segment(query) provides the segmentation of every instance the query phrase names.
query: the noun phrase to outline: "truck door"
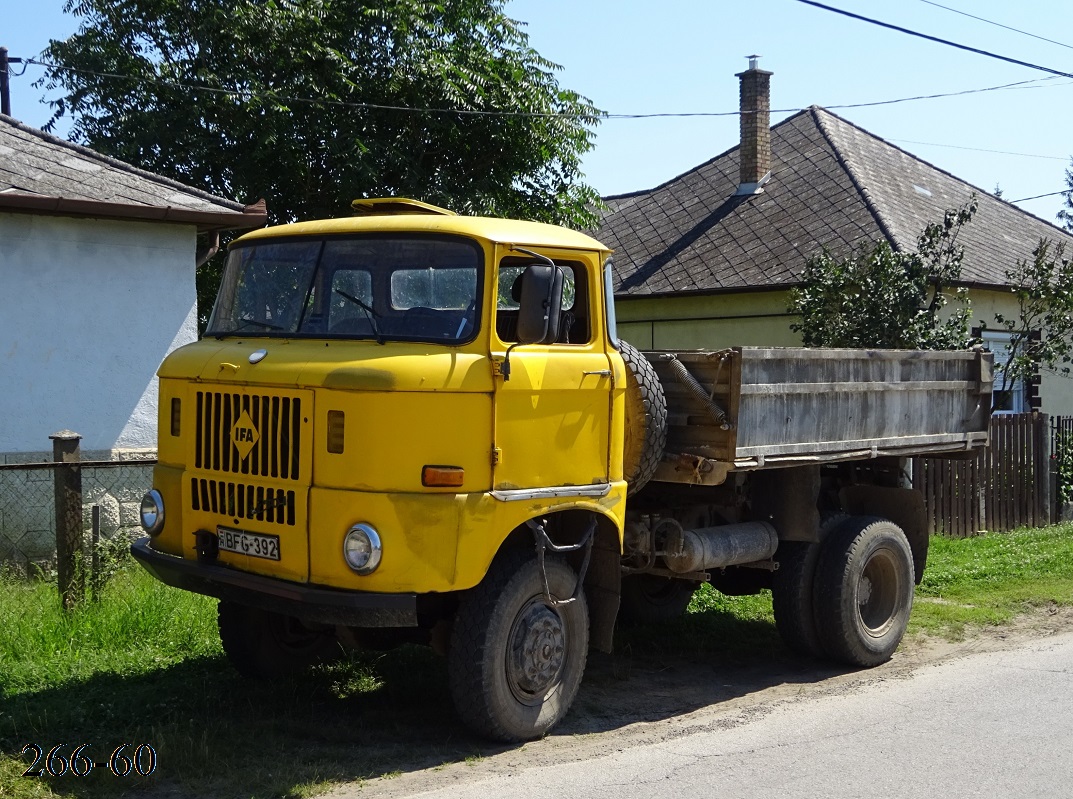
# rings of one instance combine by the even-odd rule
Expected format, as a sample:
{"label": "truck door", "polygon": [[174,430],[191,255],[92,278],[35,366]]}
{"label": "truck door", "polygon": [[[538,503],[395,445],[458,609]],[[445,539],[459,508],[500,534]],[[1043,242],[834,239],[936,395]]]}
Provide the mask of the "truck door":
{"label": "truck door", "polygon": [[[579,260],[555,258],[564,271],[563,315],[557,342],[544,345],[521,345],[510,351],[510,380],[496,379],[493,486],[497,491],[606,484],[609,478],[609,435],[612,377],[606,342],[596,315],[601,305],[596,286],[596,264]],[[516,340],[517,302],[511,291],[514,281],[532,258],[509,255],[499,261],[497,311],[492,345],[493,357],[501,358]]]}

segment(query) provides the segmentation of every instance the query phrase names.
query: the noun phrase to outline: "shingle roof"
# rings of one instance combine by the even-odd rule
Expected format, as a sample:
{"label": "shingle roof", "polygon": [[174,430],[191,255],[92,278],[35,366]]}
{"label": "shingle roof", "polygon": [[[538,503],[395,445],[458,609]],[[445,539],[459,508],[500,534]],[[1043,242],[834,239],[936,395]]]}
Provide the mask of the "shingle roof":
{"label": "shingle roof", "polygon": [[265,221],[264,205],[245,206],[146,171],[27,126],[10,117],[0,115],[0,210],[11,210],[136,219],[158,219],[195,224],[204,229],[250,228],[263,225]]}
{"label": "shingle roof", "polygon": [[605,198],[608,208],[594,236],[615,251],[616,292],[624,296],[772,288],[796,284],[807,258],[825,248],[837,256],[847,255],[860,245],[886,238],[898,249],[912,250],[926,223],[942,220],[943,211],[964,205],[974,191],[979,199],[979,211],[958,239],[966,248],[962,276],[967,284],[1004,286],[1005,270],[1029,255],[1041,237],[1073,243],[1068,233],[941,170],[824,109],[813,106],[772,127],[772,175],[762,194],[735,198],[739,174],[737,146],[655,189]]}

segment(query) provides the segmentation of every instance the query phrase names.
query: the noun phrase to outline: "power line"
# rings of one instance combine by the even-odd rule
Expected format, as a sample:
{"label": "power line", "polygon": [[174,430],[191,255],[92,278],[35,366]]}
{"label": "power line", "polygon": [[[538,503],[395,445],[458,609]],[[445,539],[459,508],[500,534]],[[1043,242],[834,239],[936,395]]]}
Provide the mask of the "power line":
{"label": "power line", "polygon": [[997,154],[1053,160],[1068,161],[1070,157],[1064,157],[1014,152],[980,148],[966,146],[909,140],[903,139],[891,139],[891,141],[920,145],[957,149]]}
{"label": "power line", "polygon": [[848,17],[924,39],[1007,62],[1052,74],[1057,76],[1073,78],[1073,73],[1064,72],[1028,62],[1023,61],[966,45],[961,44],[870,18],[810,0],[797,0],[799,2]]}
{"label": "power line", "polygon": [[1018,203],[1036,199],[1066,194],[1070,193],[1070,188],[1065,190],[1037,195],[1020,199],[1007,201],[1011,203]]}
{"label": "power line", "polygon": [[[155,85],[184,90],[198,90],[215,94],[240,96],[250,98],[268,98],[278,102],[369,110],[384,110],[415,113],[450,114],[470,116],[591,119],[596,120],[610,120],[740,116],[742,111],[642,113],[637,114],[596,112],[588,113],[539,112],[417,107],[284,96],[271,92],[259,92],[248,89],[233,89],[147,77],[140,77],[83,69],[25,58],[24,63],[55,70]],[[1051,78],[1020,81],[989,87],[857,103],[826,105],[825,109],[847,109],[880,106],[922,100],[935,99],[1026,87]],[[772,109],[770,113],[796,113],[805,109],[799,108]]]}
{"label": "power line", "polygon": [[601,112],[564,114],[559,112],[528,112],[490,111],[471,109],[423,108],[370,103],[358,103],[338,100],[306,98],[283,96],[270,91],[259,92],[249,89],[230,89],[199,84],[164,80],[159,78],[141,77],[76,68],[31,59],[27,59],[26,63],[55,70],[155,85],[177,89],[202,91],[214,94],[239,96],[249,98],[269,98],[275,101],[310,105],[422,113],[437,113],[479,116],[541,117],[560,118],[567,117],[588,119],[604,117]]}
{"label": "power line", "polygon": [[1042,41],[1064,47],[1069,49],[1073,49],[1073,45],[1067,44],[1040,36],[981,17],[928,0],[920,0],[920,2],[986,23]]}
{"label": "power line", "polygon": [[1007,30],[1011,30],[1022,35],[1029,36],[1033,39],[1038,39],[1042,42],[1046,42],[1050,44],[1056,44],[1060,47],[1067,47],[1073,51],[1073,45],[1060,42],[1030,33],[1026,30],[1022,30],[998,23],[993,19],[985,19],[969,13],[965,11],[959,11],[941,3],[932,2],[931,0],[921,0],[921,2],[930,5],[935,5],[937,9],[941,9],[945,11],[949,11],[971,19],[978,19],[983,23]]}

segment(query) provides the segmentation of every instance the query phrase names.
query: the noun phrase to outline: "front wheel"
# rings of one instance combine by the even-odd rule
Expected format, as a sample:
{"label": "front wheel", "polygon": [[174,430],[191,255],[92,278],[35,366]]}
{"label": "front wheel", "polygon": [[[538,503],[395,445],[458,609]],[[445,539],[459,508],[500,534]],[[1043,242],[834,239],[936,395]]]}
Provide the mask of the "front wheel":
{"label": "front wheel", "polygon": [[[542,736],[563,718],[575,698],[585,668],[589,638],[588,611],[583,591],[574,602],[563,605],[550,604],[544,597],[544,584],[537,561],[527,551],[507,555],[494,563],[483,581],[463,597],[456,615],[448,658],[449,684],[455,708],[464,723],[479,734],[504,742],[524,741]],[[564,599],[572,595],[578,577],[564,561],[549,556],[544,563],[551,597]]]}
{"label": "front wheel", "polygon": [[824,650],[830,657],[852,665],[871,667],[887,661],[897,648],[906,630],[911,609],[915,582],[912,551],[902,529],[889,520],[873,517],[851,517],[841,524],[823,544],[816,570],[816,616],[819,635]]}

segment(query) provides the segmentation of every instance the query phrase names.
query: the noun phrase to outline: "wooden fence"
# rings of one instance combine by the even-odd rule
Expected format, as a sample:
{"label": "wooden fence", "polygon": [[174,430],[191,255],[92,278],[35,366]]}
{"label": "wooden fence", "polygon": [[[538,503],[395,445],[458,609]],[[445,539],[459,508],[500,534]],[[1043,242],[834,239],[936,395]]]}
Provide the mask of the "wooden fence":
{"label": "wooden fence", "polygon": [[1050,523],[1053,517],[1050,461],[1051,437],[1046,414],[1002,414],[992,417],[990,446],[974,457],[966,459],[913,458],[913,486],[923,493],[931,532],[957,537],[967,537],[983,531],[1004,532],[1023,526],[1043,526]]}

